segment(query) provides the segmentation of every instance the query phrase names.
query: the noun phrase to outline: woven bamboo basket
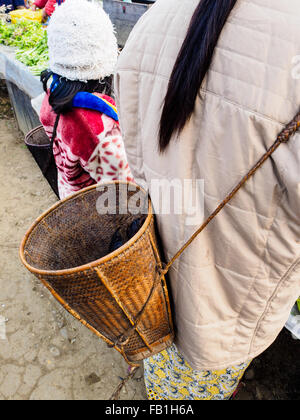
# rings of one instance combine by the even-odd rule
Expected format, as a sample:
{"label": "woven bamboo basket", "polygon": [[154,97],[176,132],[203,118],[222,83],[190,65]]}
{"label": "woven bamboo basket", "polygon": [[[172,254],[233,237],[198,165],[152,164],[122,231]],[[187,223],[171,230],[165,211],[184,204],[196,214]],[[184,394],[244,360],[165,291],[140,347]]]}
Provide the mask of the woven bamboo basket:
{"label": "woven bamboo basket", "polygon": [[[102,185],[100,193],[97,186],[88,188],[55,205],[38,219],[27,233],[22,242],[20,250],[21,259],[25,266],[40,279],[65,308],[80,321],[122,354],[128,363],[133,364],[161,351],[173,344],[174,334],[169,299],[165,276],[173,264],[206,227],[221,211],[256,172],[282,144],[287,143],[300,128],[300,113],[297,113],[293,120],[279,133],[275,141],[263,155],[188,240],[166,264],[162,263],[155,232],[154,217],[150,200],[145,191],[133,184],[116,181]],[[147,214],[145,221],[137,233],[127,242],[115,251],[108,253],[113,233],[120,227],[125,230],[142,214]],[[115,214],[98,215],[97,207],[98,200],[104,197],[116,204]],[[136,202],[140,202],[140,209],[137,213]],[[139,192],[139,199],[135,202],[134,197]],[[120,194],[125,187],[125,194]]]}
{"label": "woven bamboo basket", "polygon": [[[170,305],[165,276],[162,273],[162,266],[155,229],[155,222],[149,198],[145,191],[133,184],[116,181],[101,185],[101,192],[98,186],[89,187],[56,204],[36,220],[23,239],[20,250],[21,261],[50,291],[54,296],[70,313],[98,336],[105,340],[108,345],[117,349],[129,364],[135,365],[142,360],[165,349],[172,344],[174,336]],[[142,226],[135,235],[115,251],[109,252],[112,235],[119,228],[125,232],[129,225],[144,212],[146,207],[146,215]],[[116,203],[115,214],[99,214],[99,201],[105,198]],[[140,203],[139,215],[136,210],[135,194],[138,194]]]}

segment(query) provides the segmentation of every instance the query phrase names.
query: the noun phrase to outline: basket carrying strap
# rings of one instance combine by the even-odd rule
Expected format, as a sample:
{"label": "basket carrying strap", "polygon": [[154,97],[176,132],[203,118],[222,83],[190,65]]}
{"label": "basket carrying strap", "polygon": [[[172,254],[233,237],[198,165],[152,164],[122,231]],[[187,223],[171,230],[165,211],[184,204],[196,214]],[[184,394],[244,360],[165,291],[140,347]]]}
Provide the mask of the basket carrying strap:
{"label": "basket carrying strap", "polygon": [[206,220],[201,226],[180,249],[167,264],[158,264],[157,269],[157,274],[148,297],[143,307],[137,316],[133,325],[121,336],[114,342],[113,346],[118,346],[126,344],[131,334],[137,326],[156,288],[162,279],[168,272],[170,268],[186,249],[197,237],[205,228],[217,215],[236,194],[241,188],[256,172],[277,149],[282,143],[287,143],[293,135],[297,132],[300,127],[300,111],[291,122],[282,130],[273,144],[261,158],[243,178]]}
{"label": "basket carrying strap", "polygon": [[52,163],[56,164],[53,151],[54,140],[55,140],[57,132],[57,129],[60,117],[60,114],[57,114],[53,130],[52,136],[50,140],[50,151],[48,161],[44,171],[47,171],[50,167]]}
{"label": "basket carrying strap", "polygon": [[167,273],[173,264],[181,255],[185,250],[197,237],[204,229],[216,216],[236,194],[241,188],[256,172],[265,162],[277,149],[282,143],[287,143],[293,135],[297,132],[300,127],[300,112],[298,112],[292,121],[282,130],[273,144],[261,158],[243,178],[221,203],[215,210],[206,220],[201,226],[182,247],[164,267],[162,271],[163,275]]}

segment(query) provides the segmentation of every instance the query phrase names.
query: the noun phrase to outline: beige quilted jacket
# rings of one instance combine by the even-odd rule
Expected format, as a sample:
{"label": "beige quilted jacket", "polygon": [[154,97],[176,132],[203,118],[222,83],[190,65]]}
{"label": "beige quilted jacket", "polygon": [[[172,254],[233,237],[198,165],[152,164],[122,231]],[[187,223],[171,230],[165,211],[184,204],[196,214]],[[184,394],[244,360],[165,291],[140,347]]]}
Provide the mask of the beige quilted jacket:
{"label": "beige quilted jacket", "polygon": [[[278,132],[294,117],[300,106],[300,0],[239,0],[221,35],[210,70],[198,96],[194,114],[177,141],[173,141],[165,154],[159,155],[157,148],[157,135],[163,101],[171,72],[198,0],[158,0],[136,25],[119,60],[116,76],[116,92],[124,139],[130,165],[136,179],[144,180],[150,185],[152,180],[204,180],[196,185],[200,193],[204,191],[204,199],[198,202],[197,214],[208,216],[274,141]],[[300,292],[300,133],[286,145],[282,145],[270,159],[186,251],[170,271],[170,281],[174,304],[174,317],[177,329],[176,345],[194,369],[220,369],[242,362],[257,356],[273,343],[287,320],[291,309]],[[167,260],[171,258],[184,242],[197,229],[197,223],[190,223],[188,210],[184,209],[181,213],[158,214],[157,218]]]}

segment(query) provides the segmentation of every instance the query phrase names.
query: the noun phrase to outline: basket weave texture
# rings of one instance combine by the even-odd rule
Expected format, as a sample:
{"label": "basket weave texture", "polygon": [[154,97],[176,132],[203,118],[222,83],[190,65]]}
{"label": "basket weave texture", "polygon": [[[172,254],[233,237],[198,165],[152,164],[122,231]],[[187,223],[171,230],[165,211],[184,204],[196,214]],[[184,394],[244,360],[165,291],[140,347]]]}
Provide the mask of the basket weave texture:
{"label": "basket weave texture", "polygon": [[[128,363],[133,364],[161,351],[172,344],[174,336],[168,292],[165,277],[158,271],[161,265],[151,204],[146,193],[138,187],[126,194],[119,194],[121,188],[132,188],[133,184],[117,182],[102,185],[100,192],[97,186],[90,187],[58,203],[40,217],[28,231],[21,245],[20,255],[25,266],[34,273],[68,311],[96,334],[121,353]],[[147,213],[145,222],[136,235],[114,252],[108,253],[113,233],[120,227],[123,232],[140,215],[131,213],[129,202],[137,191],[143,198]],[[103,193],[108,199],[117,197],[116,214],[98,214],[97,203]],[[124,208],[124,204],[129,206],[127,214],[119,214],[120,207]]]}

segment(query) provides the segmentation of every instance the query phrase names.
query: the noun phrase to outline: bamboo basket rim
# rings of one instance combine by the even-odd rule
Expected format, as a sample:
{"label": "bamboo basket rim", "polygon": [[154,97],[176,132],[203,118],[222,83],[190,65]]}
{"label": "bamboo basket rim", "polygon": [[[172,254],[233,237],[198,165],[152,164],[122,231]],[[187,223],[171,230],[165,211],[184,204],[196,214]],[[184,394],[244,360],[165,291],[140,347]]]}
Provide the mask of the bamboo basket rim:
{"label": "bamboo basket rim", "polygon": [[[102,182],[83,189],[69,196],[62,200],[60,200],[39,216],[27,231],[21,243],[19,253],[21,261],[30,272],[42,276],[60,276],[67,275],[91,269],[116,258],[135,243],[144,233],[148,227],[151,221],[153,215],[152,204],[149,196],[144,189],[137,184],[132,182],[119,180],[113,181]],[[86,193],[91,190],[96,189],[102,185],[111,185],[113,184],[125,184],[135,186],[148,195],[148,215],[143,225],[137,233],[128,241],[118,249],[98,259],[86,264],[69,269],[55,270],[41,270],[34,267],[27,262],[24,254],[25,246],[29,237],[42,220],[54,210],[62,205],[66,202],[74,199],[78,196]]]}
{"label": "bamboo basket rim", "polygon": [[36,144],[30,143],[28,141],[30,137],[34,134],[39,131],[44,131],[45,135],[48,137],[49,141],[49,143],[47,144],[38,145],[38,147],[45,148],[50,146],[50,140],[45,131],[43,126],[41,125],[37,127],[36,127],[26,134],[25,139],[25,144],[28,146],[36,146]]}
{"label": "bamboo basket rim", "polygon": [[[34,128],[27,133],[25,137],[25,144],[27,144],[30,146],[35,146],[35,144],[29,143],[28,143],[28,139],[34,134],[39,131],[44,131],[44,132],[48,138],[49,138],[43,126],[42,125],[38,125],[38,126]],[[49,140],[49,145],[50,143],[50,138]]]}

